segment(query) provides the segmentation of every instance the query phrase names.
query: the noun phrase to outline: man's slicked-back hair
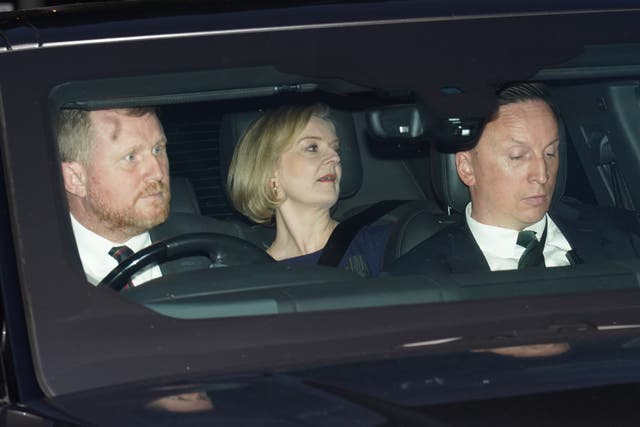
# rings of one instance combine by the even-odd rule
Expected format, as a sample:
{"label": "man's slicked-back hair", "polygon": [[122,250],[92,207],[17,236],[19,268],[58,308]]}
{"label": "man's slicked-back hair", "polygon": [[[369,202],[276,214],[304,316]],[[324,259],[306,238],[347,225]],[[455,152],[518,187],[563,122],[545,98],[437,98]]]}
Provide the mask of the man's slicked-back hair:
{"label": "man's slicked-back hair", "polygon": [[514,83],[510,83],[503,86],[497,91],[497,109],[494,113],[494,118],[500,107],[512,104],[530,101],[541,101],[547,104],[552,111],[556,118],[558,118],[558,110],[551,98],[551,95],[546,85],[539,82],[518,82]]}
{"label": "man's slicked-back hair", "polygon": [[475,148],[479,142],[485,127],[488,123],[498,119],[500,108],[513,104],[536,101],[544,102],[550,109],[557,122],[560,122],[559,110],[553,101],[550,92],[545,84],[540,82],[510,82],[500,87],[496,92],[495,103],[494,108],[490,115],[484,118],[481,125],[481,130],[476,138],[469,141],[458,146],[455,151],[466,151]]}

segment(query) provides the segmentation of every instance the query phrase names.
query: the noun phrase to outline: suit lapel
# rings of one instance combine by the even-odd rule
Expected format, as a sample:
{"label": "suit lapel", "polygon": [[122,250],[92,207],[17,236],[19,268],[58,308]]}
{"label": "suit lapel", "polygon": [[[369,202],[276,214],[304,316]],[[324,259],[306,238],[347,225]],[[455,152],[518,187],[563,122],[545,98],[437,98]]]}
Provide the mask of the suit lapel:
{"label": "suit lapel", "polygon": [[598,230],[595,229],[595,224],[591,221],[585,219],[579,210],[565,204],[558,204],[549,213],[556,225],[567,240],[572,249],[567,254],[567,258],[572,265],[577,264],[582,264],[603,258],[603,246],[606,246],[606,242],[600,242],[602,237]]}
{"label": "suit lapel", "polygon": [[457,273],[469,273],[483,271],[490,271],[490,268],[483,254],[473,236],[469,228],[465,219],[452,227],[449,237],[449,255],[448,259],[450,271]]}

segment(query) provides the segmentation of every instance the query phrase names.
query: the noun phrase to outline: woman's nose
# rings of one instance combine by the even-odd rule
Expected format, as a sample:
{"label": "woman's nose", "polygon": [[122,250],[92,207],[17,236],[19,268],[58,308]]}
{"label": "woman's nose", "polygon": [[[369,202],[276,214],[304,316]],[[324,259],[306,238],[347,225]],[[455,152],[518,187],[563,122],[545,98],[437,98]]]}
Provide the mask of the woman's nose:
{"label": "woman's nose", "polygon": [[340,163],[341,159],[339,153],[337,149],[329,148],[327,154],[326,160],[325,161],[329,162]]}

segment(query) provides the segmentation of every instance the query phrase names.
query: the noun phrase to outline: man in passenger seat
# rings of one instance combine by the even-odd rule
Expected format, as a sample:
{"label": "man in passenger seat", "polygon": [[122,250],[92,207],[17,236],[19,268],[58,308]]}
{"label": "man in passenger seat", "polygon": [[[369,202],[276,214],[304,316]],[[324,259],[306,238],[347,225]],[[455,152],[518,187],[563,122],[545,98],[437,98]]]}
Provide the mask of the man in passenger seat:
{"label": "man in passenger seat", "polygon": [[545,267],[563,266],[579,263],[592,263],[616,258],[637,257],[640,249],[640,233],[636,213],[611,209],[606,210],[573,203],[555,203],[551,206],[559,165],[559,135],[556,111],[544,86],[532,83],[521,83],[506,87],[498,93],[498,108],[486,124],[476,145],[469,150],[456,153],[456,168],[461,181],[468,187],[471,201],[466,207],[464,221],[449,226],[417,246],[393,263],[389,271],[399,274],[443,272],[468,272],[506,270],[538,266]]}
{"label": "man in passenger seat", "polygon": [[[150,245],[153,241],[168,237],[157,232],[158,226],[168,220],[170,207],[169,163],[166,151],[167,142],[161,123],[152,108],[131,108],[90,111],[67,109],[60,112],[56,129],[61,166],[73,230],[83,268],[90,284],[97,284],[114,268],[128,256]],[[133,276],[131,281],[134,286],[160,276],[168,271],[154,265]],[[205,231],[197,220],[198,215],[190,215],[186,231]],[[196,264],[192,259],[188,262],[195,268]]]}

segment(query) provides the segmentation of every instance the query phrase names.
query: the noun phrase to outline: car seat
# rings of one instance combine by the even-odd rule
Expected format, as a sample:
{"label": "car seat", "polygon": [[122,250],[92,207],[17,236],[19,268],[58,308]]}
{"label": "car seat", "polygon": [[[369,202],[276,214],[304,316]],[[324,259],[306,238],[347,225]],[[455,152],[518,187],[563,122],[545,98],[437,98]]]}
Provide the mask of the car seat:
{"label": "car seat", "polygon": [[[354,123],[350,113],[338,110],[330,109],[330,117],[335,126],[337,135],[340,141],[340,154],[342,166],[342,174],[339,199],[350,198],[357,193],[361,186],[362,180],[362,167],[360,161],[360,155],[355,133]],[[225,114],[222,118],[220,128],[219,144],[221,181],[226,195],[226,185],[228,173],[235,146],[252,122],[260,116],[260,112],[256,111]],[[249,240],[267,249],[275,237],[275,229],[269,226],[259,225],[251,225],[245,222],[245,232]]]}
{"label": "car seat", "polygon": [[170,207],[170,211],[173,213],[181,212],[182,213],[190,213],[200,215],[201,213],[197,197],[191,183],[188,178],[180,176],[170,176],[170,183],[171,196]]}
{"label": "car seat", "polygon": [[[383,262],[383,266],[405,253],[417,244],[437,231],[442,226],[433,218],[434,202],[427,200],[416,200],[407,202],[385,215],[383,220],[395,223],[388,239]],[[344,200],[354,196],[360,189],[363,178],[362,166],[353,115],[349,112],[334,109],[330,109],[330,117],[336,128],[336,133],[340,141],[342,172],[339,200]],[[226,182],[230,163],[236,144],[249,126],[261,114],[255,111],[228,114],[222,117],[219,141],[221,179]],[[275,235],[274,227],[247,225],[248,229],[245,233],[251,241],[266,248],[271,244]],[[342,220],[357,214],[369,206],[365,206],[349,210]]]}
{"label": "car seat", "polygon": [[191,233],[195,230],[212,233],[230,235],[248,240],[243,228],[236,224],[228,224],[227,222],[202,215],[200,210],[199,203],[192,185],[188,178],[179,176],[170,176],[170,183],[171,196],[170,205],[170,214],[167,221],[151,230],[152,236],[154,241],[168,238],[187,233]]}
{"label": "car seat", "polygon": [[[466,206],[470,200],[469,190],[466,186],[460,179],[457,172],[455,161],[455,152],[445,152],[433,146],[431,156],[431,163],[432,181],[434,188],[434,193],[443,205],[448,217],[452,220],[457,220],[456,216],[463,214]],[[567,147],[567,142],[564,122],[559,117],[558,121],[559,143],[559,167],[556,180],[556,186],[551,204],[558,202],[563,197],[567,176],[567,163],[566,159]]]}
{"label": "car seat", "polygon": [[[466,206],[470,200],[468,188],[459,178],[456,167],[454,150],[445,150],[451,147],[444,147],[433,144],[431,148],[430,159],[433,190],[436,197],[441,204],[444,214],[435,214],[428,208],[413,207],[398,222],[394,230],[395,235],[390,238],[385,256],[385,265],[389,265],[398,257],[451,223],[462,220]],[[559,118],[559,166],[552,203],[557,203],[563,196],[567,174],[566,158],[567,144],[564,123]]]}

